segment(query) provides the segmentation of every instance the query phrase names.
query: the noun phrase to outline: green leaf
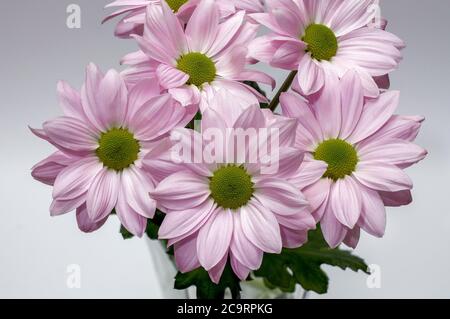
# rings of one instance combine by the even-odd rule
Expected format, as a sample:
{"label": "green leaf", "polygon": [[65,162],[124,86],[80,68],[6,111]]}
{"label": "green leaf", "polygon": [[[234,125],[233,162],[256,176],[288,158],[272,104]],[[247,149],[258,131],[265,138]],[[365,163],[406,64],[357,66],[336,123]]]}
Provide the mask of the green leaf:
{"label": "green leaf", "polygon": [[223,299],[227,288],[230,289],[233,299],[239,298],[241,289],[239,278],[234,273],[230,265],[227,264],[221,278],[219,284],[212,283],[207,271],[202,268],[200,268],[185,274],[179,272],[175,278],[175,289],[183,290],[195,285],[197,289],[197,299]]}
{"label": "green leaf", "polygon": [[134,237],[134,235],[127,230],[123,225],[121,225],[120,232],[124,240],[130,239]]}
{"label": "green leaf", "polygon": [[259,270],[254,272],[255,276],[264,278],[265,282],[269,283],[269,287],[276,287],[286,292],[293,292],[297,283],[301,285],[305,290],[323,294],[328,291],[329,279],[327,275],[321,268],[322,265],[329,265],[338,267],[344,270],[349,269],[356,271],[360,270],[368,274],[368,267],[364,260],[359,257],[355,256],[349,251],[338,248],[333,249],[329,248],[324,239],[320,227],[318,229],[309,233],[309,239],[308,243],[301,247],[296,249],[283,249],[282,254],[265,254],[262,265]]}

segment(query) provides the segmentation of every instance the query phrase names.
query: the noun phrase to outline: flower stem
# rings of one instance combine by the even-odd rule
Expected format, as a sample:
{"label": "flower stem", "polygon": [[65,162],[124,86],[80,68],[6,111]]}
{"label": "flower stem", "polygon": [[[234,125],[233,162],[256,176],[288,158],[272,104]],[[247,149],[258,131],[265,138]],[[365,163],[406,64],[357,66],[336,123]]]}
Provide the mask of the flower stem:
{"label": "flower stem", "polygon": [[290,73],[281,87],[274,97],[269,105],[269,107],[271,111],[275,111],[279,103],[280,98],[281,94],[287,91],[291,86],[298,72],[299,71],[295,70]]}

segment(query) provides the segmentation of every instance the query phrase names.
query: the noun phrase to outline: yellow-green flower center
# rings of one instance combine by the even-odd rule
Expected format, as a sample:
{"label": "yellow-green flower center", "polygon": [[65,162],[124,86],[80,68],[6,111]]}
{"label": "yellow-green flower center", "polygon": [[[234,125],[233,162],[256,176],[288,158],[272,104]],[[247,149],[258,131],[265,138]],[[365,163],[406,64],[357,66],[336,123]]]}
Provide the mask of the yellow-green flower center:
{"label": "yellow-green flower center", "polygon": [[231,165],[219,168],[210,179],[210,186],[211,196],[220,207],[234,210],[246,205],[251,198],[254,192],[254,186],[251,177],[243,167]]}
{"label": "yellow-green flower center", "polygon": [[343,140],[337,139],[331,139],[323,142],[315,149],[314,158],[325,162],[329,165],[323,177],[330,178],[336,181],[350,175],[355,171],[358,160],[358,156],[354,147],[350,144]]}
{"label": "yellow-green flower center", "polygon": [[203,84],[213,82],[216,76],[216,67],[214,63],[210,58],[205,55],[201,53],[195,52],[191,52],[180,57],[177,62],[177,68],[185,73],[189,75],[188,84],[193,84],[199,87]]}
{"label": "yellow-green flower center", "polygon": [[329,61],[336,55],[338,48],[338,42],[336,37],[334,33],[331,29],[324,25],[320,24],[311,24],[306,28],[305,33],[301,39],[308,45],[306,51],[310,53],[313,58],[319,61],[325,60]]}
{"label": "yellow-green flower center", "polygon": [[133,134],[126,129],[122,128],[114,128],[102,134],[99,140],[99,146],[96,151],[96,155],[105,166],[116,171],[120,171],[130,166],[137,160],[140,149],[139,142],[135,139]]}
{"label": "yellow-green flower center", "polygon": [[179,10],[181,6],[188,2],[190,0],[166,0],[166,1],[169,6],[175,13]]}

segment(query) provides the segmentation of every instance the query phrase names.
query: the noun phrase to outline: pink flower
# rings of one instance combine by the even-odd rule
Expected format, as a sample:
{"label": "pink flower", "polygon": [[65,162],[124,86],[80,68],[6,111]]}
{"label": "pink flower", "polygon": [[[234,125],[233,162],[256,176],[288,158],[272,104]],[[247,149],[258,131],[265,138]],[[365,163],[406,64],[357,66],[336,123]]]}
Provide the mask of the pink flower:
{"label": "pink flower", "polygon": [[126,76],[134,78],[133,83],[140,76],[143,80],[150,70],[154,70],[163,89],[167,89],[170,94],[184,105],[189,104],[200,105],[201,112],[207,108],[210,100],[219,91],[225,92],[229,95],[238,97],[238,101],[246,106],[266,99],[249,86],[241,82],[246,80],[262,82],[274,85],[273,79],[262,72],[246,69],[247,61],[247,49],[246,45],[256,34],[256,25],[244,22],[245,11],[237,12],[224,21],[220,23],[218,5],[212,0],[203,0],[196,8],[184,29],[175,15],[167,4],[163,2],[161,6],[153,5],[148,5],[144,36],[134,36],[147,59],[146,63],[142,53],[135,53],[125,59],[125,63],[132,65],[133,71]]}
{"label": "pink flower", "polygon": [[324,86],[326,73],[331,73],[341,78],[349,70],[356,70],[358,76],[362,82],[365,96],[376,98],[379,94],[379,88],[375,80],[387,81],[385,75],[396,69],[402,58],[400,50],[404,47],[404,43],[399,38],[383,29],[383,24],[378,27],[368,25],[373,19],[375,0],[268,0],[269,13],[260,13],[249,15],[255,20],[271,29],[273,33],[255,39],[249,47],[249,55],[255,59],[269,63],[275,67],[290,70],[298,70],[298,80],[296,86],[303,95],[310,95],[319,91]]}
{"label": "pink flower", "polygon": [[290,181],[305,193],[312,207],[314,216],[320,223],[326,240],[332,248],[343,242],[352,247],[356,247],[361,228],[373,236],[380,237],[384,235],[386,220],[385,206],[397,206],[409,204],[411,200],[412,181],[403,170],[423,159],[427,153],[424,149],[412,143],[417,135],[423,118],[398,116],[393,114],[398,105],[399,93],[395,91],[382,93],[376,99],[365,99],[363,87],[357,73],[350,70],[339,83],[327,83],[327,87],[319,94],[311,96],[309,103],[294,93],[285,93],[281,98],[282,114],[299,119],[295,147],[307,153],[305,160],[297,174]]}
{"label": "pink flower", "polygon": [[[161,5],[161,0],[117,0],[105,6],[107,8],[116,7],[120,8],[105,18],[103,22],[105,22],[116,17],[125,15],[118,24],[115,31],[115,36],[122,38],[128,38],[133,34],[142,35],[144,30],[146,7],[150,4]],[[235,13],[240,10],[244,10],[248,13],[264,12],[264,6],[261,0],[229,0],[225,1],[217,1],[220,11],[221,18],[225,18]],[[164,0],[173,11],[178,18],[184,23],[186,23],[201,0]]]}
{"label": "pink flower", "polygon": [[64,116],[45,122],[42,130],[31,130],[39,137],[53,144],[58,151],[34,167],[32,176],[42,182],[53,186],[53,202],[49,210],[53,216],[64,214],[76,209],[78,225],[82,231],[91,232],[101,227],[114,209],[122,224],[133,234],[141,237],[145,230],[147,218],[152,218],[155,212],[156,202],[147,194],[154,189],[156,179],[143,169],[142,159],[156,157],[163,151],[164,138],[176,125],[185,126],[190,119],[186,117],[186,109],[173,100],[169,94],[160,95],[159,87],[154,85],[155,81],[144,82],[128,92],[123,80],[116,71],[112,70],[103,75],[94,64],[87,66],[86,81],[80,94],[63,81],[58,84],[58,91]]}
{"label": "pink flower", "polygon": [[[180,163],[177,172],[163,180],[151,194],[166,215],[159,232],[160,239],[169,239],[169,245],[174,245],[176,261],[179,271],[188,272],[201,266],[205,268],[214,282],[218,283],[228,260],[236,275],[243,280],[247,278],[249,272],[260,267],[264,252],[273,253],[280,253],[282,247],[300,247],[307,239],[307,230],[315,228],[315,221],[310,213],[308,204],[303,194],[286,179],[297,171],[303,159],[302,151],[292,148],[295,135],[296,121],[288,118],[271,116],[265,117],[264,112],[256,105],[244,110],[230,130],[217,112],[212,109],[205,111],[202,122],[202,133],[184,129],[175,129],[171,136],[187,149],[188,154],[199,148],[205,151],[210,146],[206,143],[200,144],[208,139],[210,133],[219,131],[225,142],[214,148],[215,154],[222,154],[217,161],[200,160]],[[256,140],[252,139],[248,148],[241,147],[231,135],[239,136],[239,131],[249,132],[265,129],[279,133],[279,144],[267,136]],[[266,146],[273,151],[268,156],[279,164],[278,170],[264,171],[265,161],[260,152]],[[258,155],[255,161],[250,161],[250,154]]]}

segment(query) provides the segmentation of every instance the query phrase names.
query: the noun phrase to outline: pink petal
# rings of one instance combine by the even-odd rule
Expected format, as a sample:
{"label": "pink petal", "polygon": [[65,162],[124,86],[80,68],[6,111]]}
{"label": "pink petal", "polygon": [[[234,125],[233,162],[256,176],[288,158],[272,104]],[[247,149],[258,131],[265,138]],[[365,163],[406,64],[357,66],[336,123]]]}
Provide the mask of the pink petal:
{"label": "pink petal", "polygon": [[308,231],[304,230],[291,229],[286,227],[281,226],[280,229],[283,242],[283,247],[284,247],[292,249],[300,247],[308,241]]}
{"label": "pink petal", "polygon": [[351,229],[355,226],[360,216],[362,208],[361,197],[359,186],[352,177],[346,177],[335,182],[332,188],[331,193],[331,208],[337,219],[340,222],[347,227]]}
{"label": "pink petal", "polygon": [[165,239],[176,238],[192,234],[202,227],[216,210],[216,206],[212,200],[209,200],[196,207],[190,209],[174,211],[169,211],[166,215],[162,224],[159,230],[159,238]]}
{"label": "pink petal", "polygon": [[399,91],[390,91],[380,95],[377,99],[369,100],[364,107],[364,109],[358,124],[351,136],[347,139],[351,143],[357,143],[368,137],[378,131],[391,117],[398,105],[399,101]]}
{"label": "pink petal", "polygon": [[89,216],[92,221],[100,221],[110,214],[116,205],[120,186],[120,176],[117,172],[103,168],[95,177],[87,194],[87,198],[86,203]]}
{"label": "pink petal", "polygon": [[176,88],[184,85],[189,79],[189,75],[171,66],[161,64],[158,68],[156,72],[161,85],[163,88],[168,89]]}
{"label": "pink petal", "polygon": [[412,189],[412,181],[403,170],[391,164],[380,162],[364,162],[358,164],[357,170],[353,174],[360,183],[371,189],[390,192],[394,192]]}
{"label": "pink petal", "polygon": [[325,77],[324,72],[321,66],[317,64],[316,60],[313,60],[309,54],[305,54],[301,60],[299,66],[298,81],[301,90],[304,95],[310,95],[315,93],[319,91],[324,85],[325,81]]}
{"label": "pink petal", "polygon": [[70,150],[71,153],[86,153],[94,151],[98,146],[98,133],[93,131],[78,119],[69,117],[59,117],[57,119],[45,122],[43,126],[45,133],[51,140],[54,144],[64,151]]}
{"label": "pink petal", "polygon": [[219,13],[217,5],[215,4],[213,0],[203,0],[197,7],[190,19],[186,27],[186,36],[190,50],[193,52],[207,53],[217,37],[219,28]]}
{"label": "pink petal", "polygon": [[248,268],[253,269],[258,269],[261,265],[263,257],[263,251],[258,248],[249,241],[242,227],[241,216],[242,212],[238,211],[233,213],[234,226],[233,229],[233,236],[230,245],[230,249],[232,254],[235,259],[239,260],[240,263]]}
{"label": "pink petal", "polygon": [[90,233],[95,231],[102,227],[106,222],[108,218],[108,217],[98,222],[93,222],[89,217],[87,211],[86,204],[83,204],[83,205],[77,208],[76,217],[78,226],[81,231],[86,233]]}
{"label": "pink petal", "polygon": [[410,190],[404,190],[406,191],[392,192],[384,192],[380,191],[379,193],[382,199],[385,206],[394,207],[396,207],[408,205],[412,202],[412,195]]}
{"label": "pink petal", "polygon": [[241,219],[242,227],[248,239],[257,247],[265,252],[272,253],[280,253],[282,248],[282,242],[278,223],[274,215],[266,208],[255,201],[250,201],[247,205],[241,208]]}
{"label": "pink petal", "polygon": [[355,249],[359,241],[360,237],[360,228],[356,226],[355,228],[348,231],[346,236],[343,241],[347,246],[352,248]]}
{"label": "pink petal", "polygon": [[122,185],[117,198],[117,202],[115,205],[115,209],[118,217],[121,223],[129,232],[138,237],[142,237],[145,232],[147,224],[147,219],[134,210],[127,200],[125,193],[124,187]]}
{"label": "pink petal", "polygon": [[184,273],[192,271],[200,267],[200,263],[197,256],[197,234],[195,234],[175,244],[174,249],[174,253],[176,265],[180,272]]}
{"label": "pink petal", "polygon": [[197,252],[199,260],[202,266],[208,271],[221,262],[228,252],[233,232],[233,216],[231,211],[218,208],[212,215],[206,224],[200,229],[197,240]]}
{"label": "pink petal", "polygon": [[250,269],[244,265],[236,258],[231,254],[230,257],[230,263],[234,273],[236,274],[238,278],[242,280],[246,280],[248,277],[250,273]]}
{"label": "pink petal", "polygon": [[363,209],[358,225],[360,227],[370,234],[377,237],[381,237],[384,235],[386,226],[386,213],[384,205],[382,200],[378,192],[372,190],[364,187],[361,187],[361,194]]}
{"label": "pink petal", "polygon": [[209,182],[207,178],[196,175],[189,171],[179,172],[172,175],[161,181],[155,190],[149,193],[159,204],[168,209],[175,210],[182,210],[194,208],[207,200],[210,195]]}
{"label": "pink petal", "polygon": [[340,134],[340,138],[344,140],[350,136],[359,122],[363,110],[364,100],[364,93],[362,85],[359,77],[356,72],[352,71],[348,71],[341,80],[340,85],[341,96],[342,114],[342,125]]}
{"label": "pink petal", "polygon": [[[258,199],[264,207],[277,214],[287,216],[296,214],[308,206],[308,202],[302,193],[295,187],[291,184],[285,182],[285,180],[273,178],[267,178],[265,177],[255,183],[254,189],[255,187],[254,197]],[[314,220],[311,225],[315,225]]]}
{"label": "pink petal", "polygon": [[96,157],[89,157],[87,158],[81,159],[63,169],[56,178],[53,190],[53,198],[59,200],[69,200],[77,198],[86,193],[91,186],[95,176],[101,171],[102,166]]}
{"label": "pink petal", "polygon": [[314,184],[320,180],[323,176],[327,170],[328,165],[324,162],[305,158],[305,159],[295,174],[292,174],[292,178],[289,178],[289,182],[293,183],[297,188],[301,190],[305,188],[310,185]]}
{"label": "pink petal", "polygon": [[149,192],[154,189],[154,184],[142,169],[135,167],[131,167],[123,171],[121,179],[123,196],[128,205],[137,213],[142,216],[148,218],[153,218],[156,208],[156,202],[149,196]]}
{"label": "pink petal", "polygon": [[325,239],[328,244],[331,248],[335,248],[341,244],[347,234],[347,228],[340,223],[336,218],[331,208],[331,204],[328,204],[325,210],[325,212],[321,221],[321,228]]}
{"label": "pink petal", "polygon": [[208,271],[211,281],[215,283],[215,284],[219,284],[221,277],[226,265],[228,257],[228,254],[225,254],[223,258],[219,261],[219,263]]}
{"label": "pink petal", "polygon": [[73,163],[80,158],[69,156],[59,151],[57,151],[42,161],[35,165],[32,169],[32,174],[33,178],[45,184],[52,186],[60,172],[69,165]]}

